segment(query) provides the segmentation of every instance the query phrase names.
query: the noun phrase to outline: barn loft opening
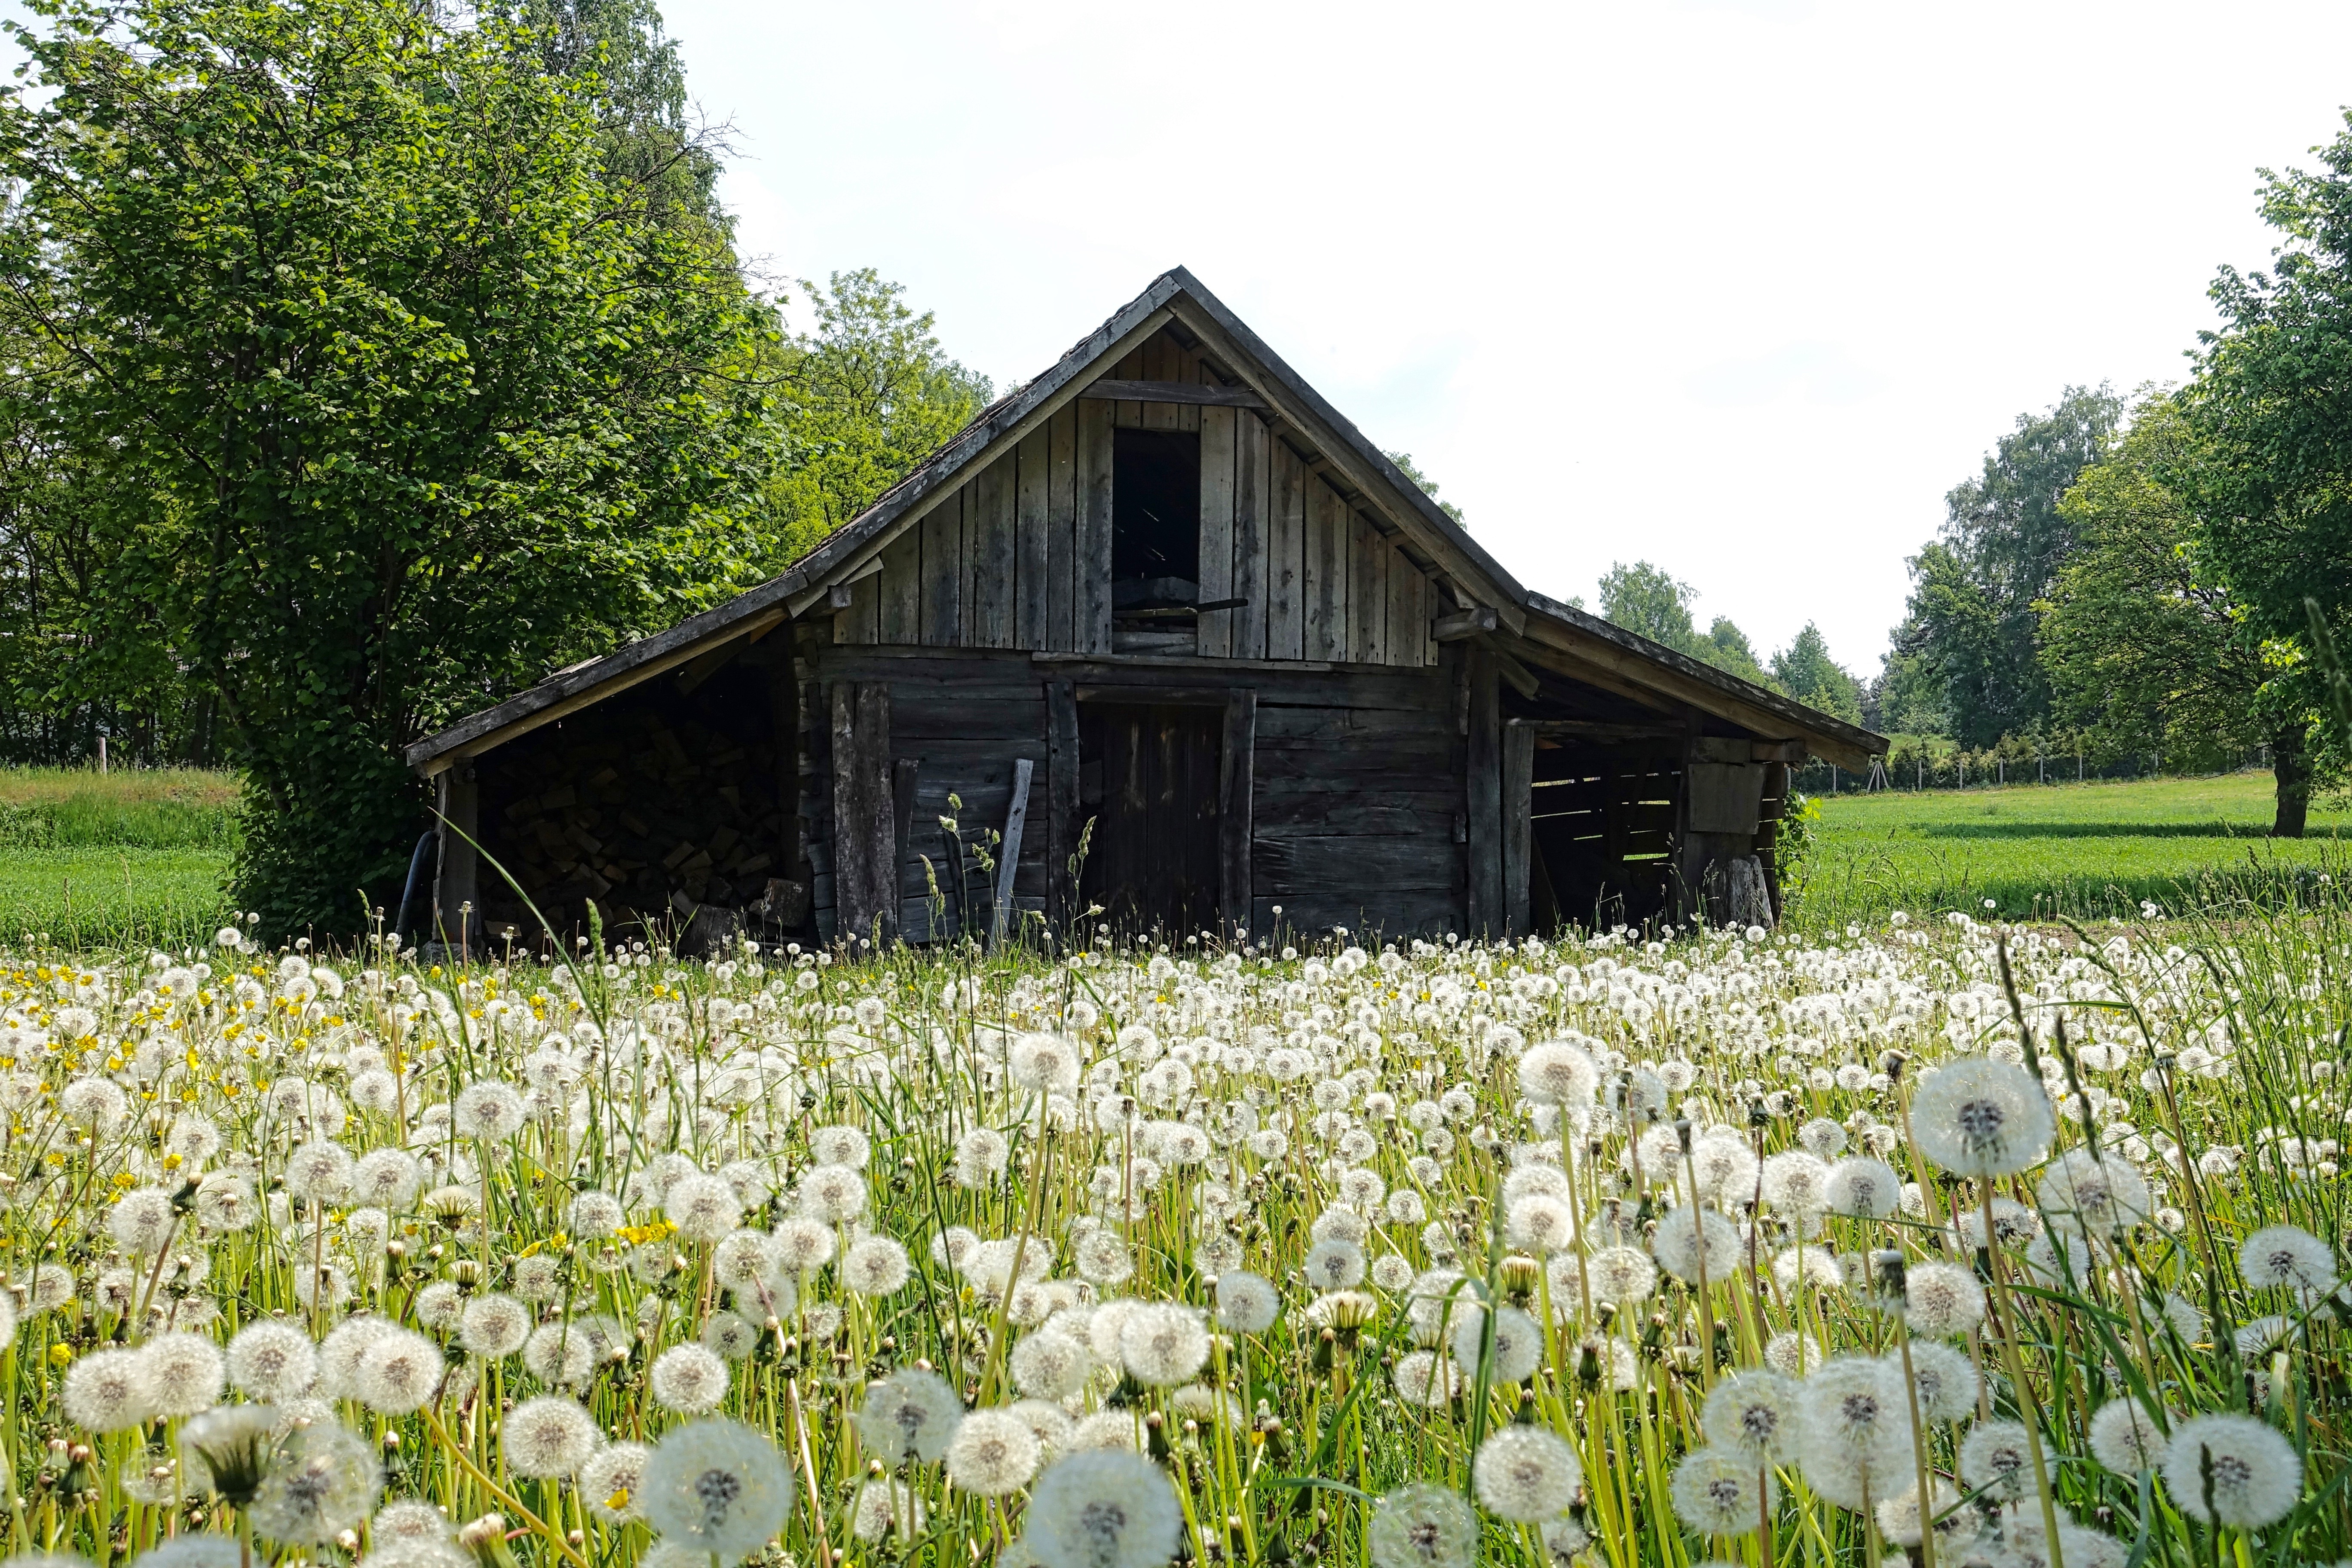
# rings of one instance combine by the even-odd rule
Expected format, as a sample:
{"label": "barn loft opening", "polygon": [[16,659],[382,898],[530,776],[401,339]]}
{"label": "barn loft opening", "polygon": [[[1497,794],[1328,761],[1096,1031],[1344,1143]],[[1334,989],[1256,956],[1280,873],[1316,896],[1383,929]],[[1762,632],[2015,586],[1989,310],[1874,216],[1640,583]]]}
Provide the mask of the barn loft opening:
{"label": "barn loft opening", "polygon": [[1190,605],[1198,600],[1202,465],[1199,432],[1118,428],[1113,433],[1113,602],[1119,610]]}

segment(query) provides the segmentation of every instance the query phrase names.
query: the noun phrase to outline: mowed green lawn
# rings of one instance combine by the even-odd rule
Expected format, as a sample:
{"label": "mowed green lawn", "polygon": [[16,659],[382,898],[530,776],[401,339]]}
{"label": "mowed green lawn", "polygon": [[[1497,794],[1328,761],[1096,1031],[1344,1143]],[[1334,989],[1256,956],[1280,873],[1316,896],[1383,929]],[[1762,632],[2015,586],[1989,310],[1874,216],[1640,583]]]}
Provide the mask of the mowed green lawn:
{"label": "mowed green lawn", "polygon": [[1809,924],[1874,918],[1895,908],[1920,914],[1956,910],[2015,918],[2058,913],[2086,917],[2136,914],[2144,900],[2174,912],[2251,895],[2273,900],[2323,875],[2341,874],[2352,851],[2352,810],[2314,809],[2305,839],[2273,840],[2273,781],[2266,772],[2213,777],[1823,796],[1818,841],[1795,912]]}
{"label": "mowed green lawn", "polygon": [[229,914],[224,885],[237,841],[235,810],[240,785],[233,774],[184,770],[121,770],[103,775],[86,770],[0,769],[0,942],[15,942],[36,933],[69,947],[179,944],[209,937]]}

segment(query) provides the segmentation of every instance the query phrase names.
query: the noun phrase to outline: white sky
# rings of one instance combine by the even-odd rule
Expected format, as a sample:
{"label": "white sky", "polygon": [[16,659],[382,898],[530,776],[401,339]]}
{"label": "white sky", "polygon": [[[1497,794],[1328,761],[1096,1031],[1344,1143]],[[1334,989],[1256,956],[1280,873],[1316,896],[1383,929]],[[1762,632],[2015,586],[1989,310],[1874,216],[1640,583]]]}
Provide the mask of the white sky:
{"label": "white sky", "polygon": [[2255,215],[2256,166],[2308,163],[2352,97],[2352,6],[1715,2],[1509,6],[1204,1],[1171,9],[1077,1],[774,5],[764,0],[663,0],[705,113],[735,123],[740,148],[723,185],[746,253],[793,277],[871,264],[936,314],[948,351],[999,381],[1032,376],[1169,265],[1185,264],[1380,446],[1410,450],[1492,551],[1533,587],[1586,597],[1612,561],[1648,557],[1700,588],[1699,617],[1727,613],[1769,648],[1816,618],[1848,667],[1871,674],[1906,595],[1905,562],[1943,519],[1942,498],[2022,411],[2048,406],[2069,382],[2179,379],[2218,264],[2261,265],[2271,243]]}

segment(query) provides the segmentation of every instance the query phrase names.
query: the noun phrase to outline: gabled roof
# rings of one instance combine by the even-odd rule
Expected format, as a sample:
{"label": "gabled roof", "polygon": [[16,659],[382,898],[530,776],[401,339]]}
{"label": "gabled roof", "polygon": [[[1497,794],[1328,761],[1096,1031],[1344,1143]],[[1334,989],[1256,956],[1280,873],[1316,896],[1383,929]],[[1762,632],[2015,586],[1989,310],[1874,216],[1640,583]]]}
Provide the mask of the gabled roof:
{"label": "gabled roof", "polygon": [[777,576],[677,626],[562,670],[406,748],[405,761],[427,774],[741,638],[759,635],[817,603],[833,585],[858,576],[898,533],[974,470],[1013,447],[1148,336],[1171,323],[1204,344],[1214,361],[1265,403],[1277,419],[1323,457],[1328,476],[1404,536],[1461,597],[1494,612],[1496,631],[1539,645],[1578,664],[1593,664],[1674,705],[1693,708],[1763,734],[1803,740],[1816,752],[1845,764],[1887,749],[1885,740],[1730,676],[1528,590],[1192,276],[1181,266],[1167,272],[1066,353],[1046,372],[991,405],[868,508]]}

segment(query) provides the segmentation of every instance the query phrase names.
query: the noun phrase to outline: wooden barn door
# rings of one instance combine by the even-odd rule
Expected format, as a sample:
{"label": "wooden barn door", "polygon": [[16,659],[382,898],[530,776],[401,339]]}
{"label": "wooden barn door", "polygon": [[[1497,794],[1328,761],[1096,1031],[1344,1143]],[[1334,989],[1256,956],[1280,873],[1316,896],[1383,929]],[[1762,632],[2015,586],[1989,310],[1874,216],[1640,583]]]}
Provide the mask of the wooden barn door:
{"label": "wooden barn door", "polygon": [[1123,931],[1160,931],[1181,942],[1183,933],[1217,929],[1221,910],[1220,766],[1225,710],[1213,705],[1085,702],[1079,707],[1083,814],[1095,819],[1081,883],[1084,902],[1101,905],[1106,912],[1096,918]]}

